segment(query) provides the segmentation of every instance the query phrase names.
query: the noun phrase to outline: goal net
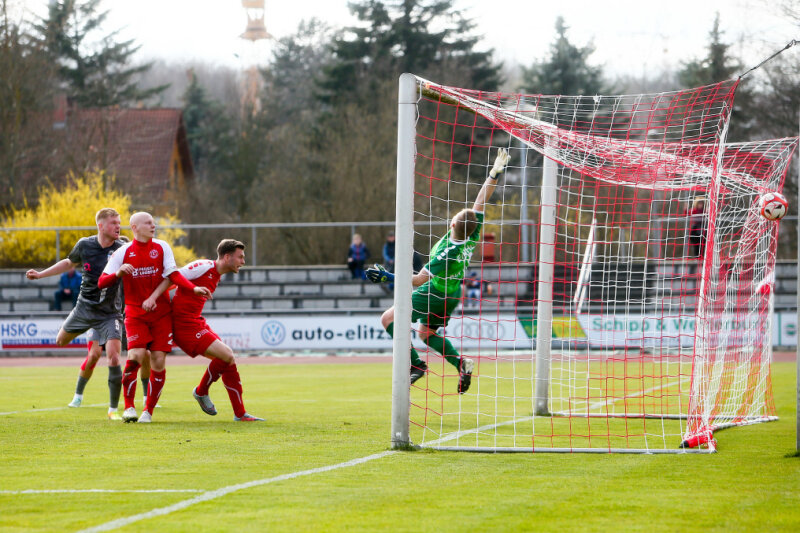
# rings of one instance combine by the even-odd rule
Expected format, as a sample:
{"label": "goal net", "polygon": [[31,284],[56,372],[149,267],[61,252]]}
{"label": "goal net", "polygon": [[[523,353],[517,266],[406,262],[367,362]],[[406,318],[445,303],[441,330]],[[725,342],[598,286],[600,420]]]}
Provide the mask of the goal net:
{"label": "goal net", "polygon": [[[395,445],[412,443],[439,449],[507,451],[667,452],[714,451],[716,429],[775,419],[770,384],[773,285],[778,224],[760,215],[760,195],[781,190],[797,138],[726,145],[725,138],[737,80],[670,93],[614,96],[555,96],[491,93],[444,86],[406,74],[401,80],[398,164],[398,237],[392,439]],[[445,328],[437,330],[451,348],[422,341],[417,334],[421,324],[436,329],[436,306],[428,306],[429,316],[421,319],[419,295],[411,302],[411,248],[427,262],[431,248],[447,233],[453,215],[471,206],[501,147],[512,157],[485,209],[482,238],[474,250],[460,293],[448,293],[448,298],[460,298]],[[427,364],[427,372],[408,389],[411,346]],[[460,395],[461,357],[474,363],[469,389]]]}

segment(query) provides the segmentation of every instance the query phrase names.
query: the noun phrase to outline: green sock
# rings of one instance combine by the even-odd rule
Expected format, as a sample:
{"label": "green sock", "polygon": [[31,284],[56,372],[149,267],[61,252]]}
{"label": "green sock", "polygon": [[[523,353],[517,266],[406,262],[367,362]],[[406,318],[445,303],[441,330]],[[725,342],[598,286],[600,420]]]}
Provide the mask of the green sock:
{"label": "green sock", "polygon": [[[419,356],[418,353],[412,345],[410,349],[411,361],[411,365],[419,367],[423,362]],[[393,322],[388,325],[386,329],[392,339],[393,337]]]}
{"label": "green sock", "polygon": [[435,334],[434,334],[423,340],[430,348],[444,356],[448,362],[458,369],[460,368],[460,354],[448,340]]}

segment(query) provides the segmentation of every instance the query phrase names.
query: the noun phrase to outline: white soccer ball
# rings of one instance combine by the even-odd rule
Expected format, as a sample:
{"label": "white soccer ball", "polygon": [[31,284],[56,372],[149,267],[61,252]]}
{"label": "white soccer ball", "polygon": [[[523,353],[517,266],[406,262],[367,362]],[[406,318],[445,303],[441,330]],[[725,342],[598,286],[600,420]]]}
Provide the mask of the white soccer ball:
{"label": "white soccer ball", "polygon": [[776,221],[782,219],[786,214],[788,210],[788,201],[781,193],[775,192],[770,192],[762,195],[759,200],[760,213],[765,219]]}

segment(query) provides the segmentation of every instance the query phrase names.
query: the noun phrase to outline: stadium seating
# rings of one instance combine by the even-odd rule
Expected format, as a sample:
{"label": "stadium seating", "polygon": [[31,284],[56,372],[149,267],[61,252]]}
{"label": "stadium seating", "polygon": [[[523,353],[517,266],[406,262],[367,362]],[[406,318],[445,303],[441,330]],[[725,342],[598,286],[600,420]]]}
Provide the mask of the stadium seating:
{"label": "stadium seating", "polygon": [[[351,280],[349,271],[341,266],[320,266],[249,267],[223,277],[213,299],[206,307],[205,314],[232,315],[242,314],[378,312],[392,305],[393,299],[387,288],[358,280]],[[62,316],[69,308],[68,301],[63,312],[48,311],[59,279],[53,277],[35,281],[26,280],[23,270],[0,270],[0,317],[33,316]],[[481,304],[485,312],[487,306],[495,306],[502,311],[534,305],[536,269],[532,266],[504,265],[493,263],[475,263],[470,267],[492,286],[491,294],[483,293]],[[640,298],[644,290],[658,294],[658,288],[666,284],[680,286],[687,300],[691,300],[696,292],[695,282],[678,263],[654,268],[631,266],[628,277],[617,279],[614,285],[620,288],[619,294],[592,295],[591,299],[603,298],[608,303],[626,296]],[[795,262],[781,262],[776,267],[775,310],[787,310],[796,308],[797,279]],[[574,283],[569,272],[555,273],[554,298],[570,293],[563,284]],[[591,276],[602,276],[601,272],[593,272]],[[618,269],[618,276],[627,270]]]}

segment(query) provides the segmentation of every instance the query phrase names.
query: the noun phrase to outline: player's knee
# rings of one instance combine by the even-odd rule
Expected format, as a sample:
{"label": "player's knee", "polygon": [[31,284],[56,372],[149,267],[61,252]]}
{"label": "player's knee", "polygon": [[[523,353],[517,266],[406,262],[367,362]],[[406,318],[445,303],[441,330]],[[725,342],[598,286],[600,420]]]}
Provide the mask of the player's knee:
{"label": "player's knee", "polygon": [[385,330],[394,320],[394,308],[392,307],[383,313],[381,317],[381,322]]}
{"label": "player's knee", "polygon": [[223,348],[219,352],[219,358],[223,361],[230,365],[235,364],[235,355],[232,349],[226,345],[223,344]]}
{"label": "player's knee", "polygon": [[57,335],[56,344],[60,346],[65,346],[71,342],[74,338],[74,336],[69,334],[63,330],[60,330]]}

